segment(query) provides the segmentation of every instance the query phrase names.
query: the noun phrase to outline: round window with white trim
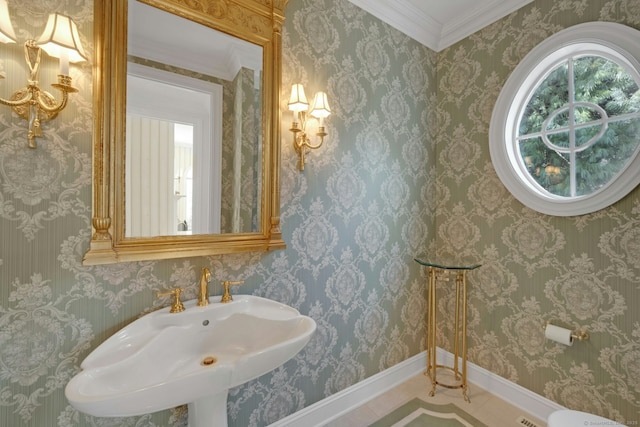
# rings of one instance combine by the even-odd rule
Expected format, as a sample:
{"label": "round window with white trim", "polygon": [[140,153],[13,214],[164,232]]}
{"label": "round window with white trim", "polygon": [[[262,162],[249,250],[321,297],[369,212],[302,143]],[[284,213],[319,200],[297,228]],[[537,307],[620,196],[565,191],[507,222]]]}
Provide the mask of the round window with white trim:
{"label": "round window with white trim", "polygon": [[640,183],[640,42],[640,31],[617,23],[593,22],[571,27],[552,36],[532,50],[516,68],[501,91],[492,115],[489,140],[492,161],[499,177],[508,190],[523,204],[542,213],[561,216],[582,215],[607,207],[624,197]]}

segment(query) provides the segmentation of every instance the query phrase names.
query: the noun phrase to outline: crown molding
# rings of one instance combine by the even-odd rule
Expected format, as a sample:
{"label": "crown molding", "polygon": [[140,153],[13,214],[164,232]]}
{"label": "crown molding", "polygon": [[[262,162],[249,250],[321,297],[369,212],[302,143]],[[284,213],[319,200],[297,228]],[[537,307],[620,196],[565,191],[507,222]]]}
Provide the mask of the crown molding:
{"label": "crown molding", "polygon": [[424,45],[434,50],[438,44],[442,30],[442,25],[421,10],[405,0],[348,0],[352,3],[366,11]]}
{"label": "crown molding", "polygon": [[470,9],[464,13],[458,14],[456,18],[444,24],[442,32],[439,39],[437,51],[442,50],[467,37],[519,9],[534,0],[491,0],[489,1],[477,2],[478,6]]}
{"label": "crown molding", "polygon": [[440,51],[465,38],[479,30],[527,4],[533,0],[468,0],[464,6],[458,6],[459,10],[451,15],[456,17],[448,22],[440,22],[438,17],[430,15],[428,11],[429,2],[423,0],[424,7],[420,8],[415,6],[410,0],[350,0],[350,2],[402,32],[434,51]]}

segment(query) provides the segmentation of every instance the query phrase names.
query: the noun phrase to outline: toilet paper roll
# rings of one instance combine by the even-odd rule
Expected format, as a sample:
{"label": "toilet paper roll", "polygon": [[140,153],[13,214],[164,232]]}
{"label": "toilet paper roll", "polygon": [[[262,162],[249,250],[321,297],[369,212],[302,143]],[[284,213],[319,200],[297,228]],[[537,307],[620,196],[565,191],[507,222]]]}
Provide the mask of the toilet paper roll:
{"label": "toilet paper roll", "polygon": [[545,329],[545,337],[550,340],[569,346],[573,345],[572,331],[568,329],[553,325],[548,324]]}

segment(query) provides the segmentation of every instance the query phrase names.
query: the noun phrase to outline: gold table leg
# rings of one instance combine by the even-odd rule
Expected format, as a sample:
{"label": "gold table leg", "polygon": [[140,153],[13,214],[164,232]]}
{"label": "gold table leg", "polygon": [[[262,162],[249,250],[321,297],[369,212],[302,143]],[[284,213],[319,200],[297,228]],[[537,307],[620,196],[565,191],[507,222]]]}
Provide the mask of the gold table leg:
{"label": "gold table leg", "polygon": [[[458,272],[457,279],[457,290],[461,287],[462,299],[461,309],[462,313],[462,358],[462,374],[461,383],[462,393],[465,401],[470,402],[467,392],[468,392],[467,373],[467,329],[466,331],[467,323],[467,299],[466,276],[466,271],[462,271]],[[458,311],[460,300],[456,299],[456,311]],[[458,358],[456,353],[456,362]]]}
{"label": "gold table leg", "polygon": [[429,267],[428,274],[429,274],[428,293],[428,308],[427,331],[427,369],[425,373],[431,380],[432,389],[429,394],[431,396],[435,396],[435,389],[437,384],[436,377],[436,314],[437,310],[436,305],[436,269],[433,267]]}
{"label": "gold table leg", "polygon": [[[467,333],[466,327],[467,321],[467,307],[466,270],[456,272],[455,285],[455,308],[454,331],[454,359],[452,367],[437,364],[436,358],[437,306],[437,299],[436,290],[439,270],[434,267],[429,267],[428,300],[427,331],[427,368],[425,374],[429,377],[432,387],[429,395],[434,397],[437,384],[447,388],[460,388],[465,401],[470,402],[468,395],[467,370],[467,343],[466,339]],[[454,379],[459,382],[455,385],[440,383],[437,379],[436,372],[437,368],[445,368],[453,371]],[[448,274],[446,270],[441,270],[442,274]],[[448,280],[446,277],[441,280]],[[461,356],[461,362],[458,361]]]}

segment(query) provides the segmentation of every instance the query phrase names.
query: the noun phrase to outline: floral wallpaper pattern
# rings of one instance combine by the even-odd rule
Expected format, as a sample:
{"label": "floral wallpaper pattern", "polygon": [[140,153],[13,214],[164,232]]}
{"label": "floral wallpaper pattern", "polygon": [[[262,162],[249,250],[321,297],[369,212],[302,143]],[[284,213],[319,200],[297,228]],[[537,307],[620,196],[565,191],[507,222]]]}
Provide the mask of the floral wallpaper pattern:
{"label": "floral wallpaper pattern", "polygon": [[[317,320],[318,328],[310,343],[293,359],[276,370],[229,392],[229,426],[265,426],[417,354],[424,348],[425,272],[412,259],[422,252],[475,258],[484,265],[469,276],[470,361],[567,407],[593,412],[624,422],[637,421],[640,404],[640,319],[634,310],[640,274],[639,188],[610,208],[578,218],[552,218],[529,211],[512,198],[495,175],[488,151],[488,126],[494,102],[511,69],[542,39],[570,25],[590,20],[611,20],[640,28],[638,0],[536,1],[437,54],[344,0],[291,0],[287,6],[283,46],[282,225],[287,249],[275,252],[143,262],[88,267],[80,264],[91,234],[91,62],[70,67],[78,92],[57,120],[44,124],[38,150],[26,150],[26,123],[4,107],[0,112],[0,426],[187,426],[186,406],[127,419],[95,418],[75,411],[64,398],[64,387],[89,352],[120,328],[145,313],[170,304],[168,299],[155,299],[156,290],[184,286],[186,299],[195,298],[199,268],[209,266],[215,283],[232,278],[246,281],[235,292],[257,294],[289,304]],[[291,118],[285,107],[289,87],[300,81],[309,92],[326,89],[333,113],[325,124],[329,135],[323,147],[312,152],[304,172],[298,172],[288,129]],[[20,42],[38,36],[50,11],[68,13],[77,21],[86,51],[92,56],[92,4],[91,0],[9,1],[9,9]],[[0,71],[8,75],[0,83],[0,97],[24,85],[26,76],[21,43],[0,46]],[[592,338],[567,348],[545,340],[542,325],[547,319],[588,330]],[[58,65],[44,56],[40,84],[52,82]],[[440,324],[439,345],[448,348],[448,326]],[[443,291],[438,310],[450,308],[451,295]]]}
{"label": "floral wallpaper pattern", "polygon": [[[437,54],[438,95],[437,182],[442,194],[436,209],[437,244],[440,252],[480,259],[484,265],[475,275],[470,303],[471,321],[469,358],[476,364],[567,407],[597,414],[625,423],[639,422],[640,396],[637,385],[640,381],[640,318],[632,305],[638,300],[640,241],[640,189],[636,189],[621,201],[606,209],[584,216],[563,218],[546,216],[527,209],[509,194],[498,179],[491,164],[488,127],[495,102],[510,73],[530,50],[549,36],[569,26],[588,21],[614,21],[640,29],[638,1],[538,0]],[[590,333],[590,340],[567,347],[545,340],[543,325],[548,321],[574,329],[583,329]]]}

